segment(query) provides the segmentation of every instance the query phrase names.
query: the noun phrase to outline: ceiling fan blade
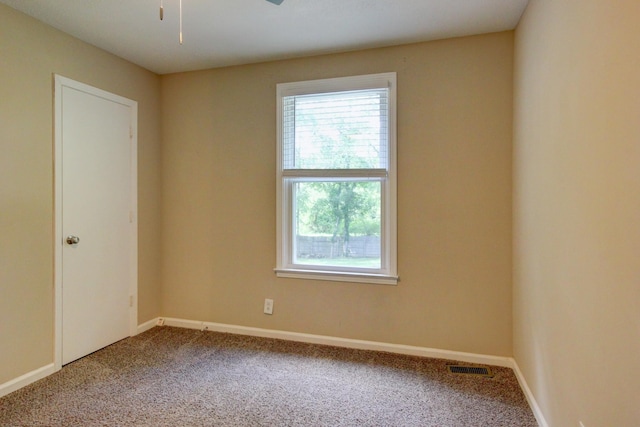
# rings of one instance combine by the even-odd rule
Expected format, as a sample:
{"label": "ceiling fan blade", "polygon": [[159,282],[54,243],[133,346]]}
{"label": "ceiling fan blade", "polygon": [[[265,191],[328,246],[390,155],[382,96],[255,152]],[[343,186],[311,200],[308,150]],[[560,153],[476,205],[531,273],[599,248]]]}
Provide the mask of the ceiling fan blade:
{"label": "ceiling fan blade", "polygon": [[276,4],[274,5],[279,5],[285,0],[266,0],[269,1],[271,3]]}

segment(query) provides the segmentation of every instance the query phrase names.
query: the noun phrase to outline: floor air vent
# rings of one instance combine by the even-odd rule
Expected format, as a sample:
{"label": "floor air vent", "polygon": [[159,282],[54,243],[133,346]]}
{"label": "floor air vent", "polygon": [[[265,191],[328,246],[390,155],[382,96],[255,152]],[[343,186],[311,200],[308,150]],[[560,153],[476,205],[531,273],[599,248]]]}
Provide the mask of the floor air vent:
{"label": "floor air vent", "polygon": [[486,367],[482,367],[462,365],[448,365],[447,367],[450,372],[454,374],[469,375],[473,375],[486,377],[490,378],[494,376],[490,368]]}

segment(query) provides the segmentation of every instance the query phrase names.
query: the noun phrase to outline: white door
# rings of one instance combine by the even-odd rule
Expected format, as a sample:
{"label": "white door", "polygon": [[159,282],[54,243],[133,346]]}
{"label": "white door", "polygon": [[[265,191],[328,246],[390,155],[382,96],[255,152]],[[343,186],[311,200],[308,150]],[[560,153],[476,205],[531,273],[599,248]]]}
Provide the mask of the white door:
{"label": "white door", "polygon": [[135,102],[56,75],[56,176],[57,230],[56,237],[59,286],[61,317],[61,344],[61,363],[66,364],[135,333],[132,327],[135,318],[137,229],[135,218],[136,188],[135,124],[138,106]]}

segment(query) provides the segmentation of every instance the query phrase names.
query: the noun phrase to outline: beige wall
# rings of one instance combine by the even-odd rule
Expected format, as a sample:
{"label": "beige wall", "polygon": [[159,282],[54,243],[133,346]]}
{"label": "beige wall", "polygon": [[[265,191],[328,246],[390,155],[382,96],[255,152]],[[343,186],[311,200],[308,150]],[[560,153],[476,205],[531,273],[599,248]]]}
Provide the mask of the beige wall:
{"label": "beige wall", "polygon": [[636,369],[640,356],[640,3],[636,0],[532,0],[516,32],[515,54],[514,175],[514,355],[550,426],[577,427],[580,419],[585,427],[640,426],[640,371]]}
{"label": "beige wall", "polygon": [[160,77],[61,33],[5,6],[0,4],[0,384],[53,362],[53,108],[53,72],[138,101],[139,107],[139,320],[144,321],[159,315],[160,205],[160,128],[159,124],[160,92]]}
{"label": "beige wall", "polygon": [[[511,356],[511,173],[513,32],[494,34],[366,51],[162,76],[163,149],[162,154],[163,278],[162,309],[164,316],[298,332],[506,356]],[[275,84],[283,82],[383,72],[398,72],[398,261],[400,285],[388,286],[275,278],[275,161],[276,157]],[[273,317],[261,313],[265,297],[275,299]]]}

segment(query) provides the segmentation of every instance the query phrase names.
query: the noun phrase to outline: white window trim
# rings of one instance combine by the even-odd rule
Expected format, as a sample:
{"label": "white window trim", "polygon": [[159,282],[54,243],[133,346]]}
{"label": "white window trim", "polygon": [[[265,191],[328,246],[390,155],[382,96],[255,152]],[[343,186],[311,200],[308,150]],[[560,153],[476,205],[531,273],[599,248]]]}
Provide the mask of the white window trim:
{"label": "white window trim", "polygon": [[[398,283],[397,267],[397,152],[396,72],[278,84],[277,89],[277,172],[276,192],[277,220],[276,228],[277,246],[277,266],[274,270],[278,277],[394,285]],[[364,272],[359,269],[320,267],[313,266],[313,269],[301,268],[308,266],[291,264],[293,242],[290,221],[292,209],[292,202],[288,196],[286,177],[292,177],[291,171],[283,171],[283,98],[287,96],[370,89],[375,89],[389,86],[388,141],[388,170],[377,170],[375,175],[383,179],[382,203],[383,209],[381,241],[382,251],[382,268],[375,273]],[[331,171],[304,170],[295,172],[295,177],[337,176]],[[341,176],[356,178],[363,175],[357,170],[342,170]],[[286,205],[286,212],[282,209]]]}

